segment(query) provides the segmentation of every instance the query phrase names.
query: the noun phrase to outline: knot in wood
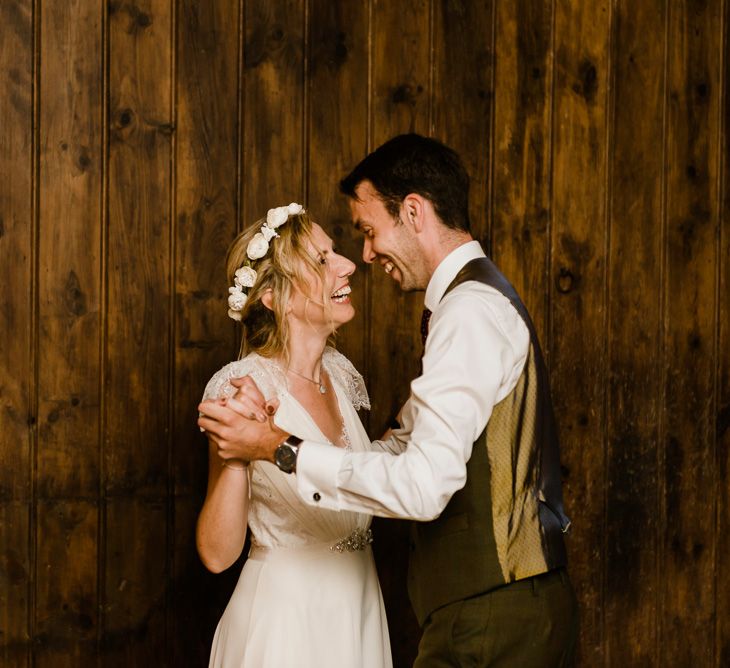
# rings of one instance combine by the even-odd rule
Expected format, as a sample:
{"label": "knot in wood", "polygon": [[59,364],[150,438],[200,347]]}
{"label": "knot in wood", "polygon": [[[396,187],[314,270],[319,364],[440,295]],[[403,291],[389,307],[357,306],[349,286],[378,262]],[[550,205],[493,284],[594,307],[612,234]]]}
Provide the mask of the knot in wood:
{"label": "knot in wood", "polygon": [[566,294],[571,292],[574,286],[575,280],[573,273],[568,269],[564,267],[561,267],[556,280],[556,286],[559,293]]}

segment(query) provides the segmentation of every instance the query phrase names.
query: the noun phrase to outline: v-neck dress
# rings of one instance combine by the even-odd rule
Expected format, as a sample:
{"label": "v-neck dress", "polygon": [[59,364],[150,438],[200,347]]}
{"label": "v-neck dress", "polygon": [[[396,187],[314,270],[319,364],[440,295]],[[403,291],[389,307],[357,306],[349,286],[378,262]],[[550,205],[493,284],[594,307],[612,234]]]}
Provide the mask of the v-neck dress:
{"label": "v-neck dress", "polygon": [[[209,666],[217,668],[346,668],[384,668],[392,665],[385,611],[370,546],[370,515],[320,509],[304,503],[297,492],[295,476],[282,473],[273,463],[256,461],[248,467],[250,496],[248,518],[252,547],[231,598],[218,625],[213,641]],[[305,439],[328,442],[310,415],[288,391],[286,377],[277,363],[254,353],[217,371],[207,386],[204,399],[230,396],[234,390],[228,380],[250,374],[267,398],[277,395],[281,403],[274,420],[281,429]],[[355,410],[370,405],[361,376],[344,356],[328,346],[323,356],[323,367],[336,394],[343,423],[343,439],[354,452],[370,449],[370,442]]]}

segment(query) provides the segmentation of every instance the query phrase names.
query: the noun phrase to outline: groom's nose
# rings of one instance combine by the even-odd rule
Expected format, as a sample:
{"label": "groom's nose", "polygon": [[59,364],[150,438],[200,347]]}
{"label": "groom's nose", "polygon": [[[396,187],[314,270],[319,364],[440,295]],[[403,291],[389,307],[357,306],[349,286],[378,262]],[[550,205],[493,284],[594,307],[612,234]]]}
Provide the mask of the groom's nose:
{"label": "groom's nose", "polygon": [[372,241],[367,237],[365,237],[363,243],[363,252],[362,256],[364,262],[370,264],[376,259],[377,255],[373,250],[372,245]]}

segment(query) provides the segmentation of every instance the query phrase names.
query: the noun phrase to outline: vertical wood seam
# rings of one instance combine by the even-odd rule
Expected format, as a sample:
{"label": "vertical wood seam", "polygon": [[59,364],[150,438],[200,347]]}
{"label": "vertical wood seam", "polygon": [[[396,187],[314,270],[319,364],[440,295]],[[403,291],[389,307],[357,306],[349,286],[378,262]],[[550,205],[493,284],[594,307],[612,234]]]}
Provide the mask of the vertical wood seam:
{"label": "vertical wood seam", "polygon": [[544,295],[545,328],[546,340],[543,346],[549,374],[552,366],[551,362],[554,357],[553,350],[552,277],[554,273],[552,269],[553,255],[552,251],[554,228],[554,187],[555,117],[555,104],[556,56],[555,52],[556,36],[556,11],[555,0],[551,0],[550,40],[550,69],[548,137],[549,148],[548,152],[547,167],[548,180],[547,189],[547,207],[548,213],[547,220],[545,258],[545,288]]}
{"label": "vertical wood seam", "polygon": [[374,21],[373,0],[366,0],[367,6],[367,18],[368,22],[367,41],[367,89],[366,102],[367,106],[366,117],[366,152],[369,153],[372,149],[373,123],[373,106],[372,102],[373,92],[373,31]]}
{"label": "vertical wood seam", "polygon": [[35,665],[34,642],[36,629],[37,571],[37,470],[38,444],[39,396],[40,317],[39,292],[40,268],[39,264],[40,246],[40,117],[41,15],[40,0],[32,0],[32,61],[33,65],[32,86],[31,178],[31,283],[30,288],[31,334],[30,357],[31,383],[29,400],[32,423],[29,436],[30,450],[28,464],[30,480],[30,501],[28,511],[28,546],[29,564],[27,621],[28,647],[26,658],[28,667]]}
{"label": "vertical wood seam", "polygon": [[489,103],[489,119],[487,157],[486,193],[487,199],[486,214],[486,229],[484,233],[484,242],[486,254],[492,257],[492,247],[491,242],[493,223],[493,208],[494,192],[493,188],[494,176],[494,162],[495,150],[494,146],[495,128],[495,102],[496,98],[495,91],[496,63],[496,10],[497,0],[492,0],[491,5],[489,64],[490,68],[489,91],[490,98]]}
{"label": "vertical wood seam", "polygon": [[496,70],[497,62],[496,45],[497,23],[497,0],[492,0],[491,15],[491,62],[490,85],[491,90],[490,113],[491,113],[489,135],[489,161],[488,176],[489,180],[488,187],[488,227],[486,235],[487,253],[493,260],[494,234],[494,184],[496,168],[496,152],[495,147],[496,125]]}
{"label": "vertical wood seam", "polygon": [[[612,197],[613,191],[614,146],[613,142],[616,105],[616,80],[617,74],[615,65],[617,44],[616,27],[619,0],[608,0],[609,12],[609,29],[606,84],[607,88],[606,97],[605,160],[604,213],[605,217],[604,276],[604,327],[605,337],[604,344],[603,377],[610,381],[608,375],[610,367],[611,343],[610,329],[612,312],[610,295],[611,285],[611,243],[613,203]],[[608,643],[606,609],[608,576],[606,562],[608,551],[608,495],[607,475],[609,460],[609,439],[608,434],[609,412],[611,405],[611,393],[607,388],[603,396],[602,431],[603,435],[603,505],[601,559],[601,586],[600,599],[602,604],[600,614],[601,638],[603,646],[603,666],[610,666],[610,647]]]}
{"label": "vertical wood seam", "polygon": [[302,67],[301,71],[303,96],[302,115],[302,160],[301,189],[304,205],[309,209],[309,170],[310,148],[310,129],[309,125],[311,120],[310,102],[309,59],[310,55],[309,16],[309,0],[302,0]]}
{"label": "vertical wood seam", "polygon": [[[236,132],[238,144],[236,154],[237,165],[236,170],[237,177],[236,194],[236,214],[235,229],[236,237],[245,227],[244,219],[244,199],[246,192],[244,180],[245,126],[245,78],[245,0],[238,0],[238,60],[236,78],[238,87],[237,104],[237,127]],[[230,359],[239,359],[241,352],[242,337],[235,328],[235,324],[231,323],[234,327],[234,334],[231,338],[231,344]]]}
{"label": "vertical wood seam", "polygon": [[[660,182],[660,201],[659,216],[660,220],[659,307],[658,357],[660,361],[658,403],[658,416],[656,450],[656,515],[659,519],[656,526],[655,572],[659,575],[666,560],[665,542],[666,536],[666,459],[664,453],[667,431],[666,411],[667,407],[667,366],[666,361],[667,341],[669,334],[669,316],[667,307],[668,293],[669,258],[668,249],[667,190],[668,172],[667,168],[668,142],[669,50],[669,33],[671,22],[671,2],[666,2],[664,22],[664,53],[662,74],[663,78],[662,105],[662,168]],[[666,599],[664,578],[658,578],[660,585],[655,592],[655,609],[654,614],[655,636],[655,659],[661,663],[662,653],[662,640],[664,631],[663,614]]]}
{"label": "vertical wood seam", "polygon": [[101,29],[101,141],[100,190],[100,219],[102,228],[100,232],[100,259],[99,263],[100,277],[99,380],[99,416],[98,451],[99,465],[97,520],[97,630],[97,665],[102,668],[102,651],[104,626],[106,555],[106,537],[105,448],[105,433],[107,422],[107,406],[105,390],[107,349],[108,341],[108,305],[109,301],[107,276],[108,262],[107,256],[109,243],[108,239],[109,165],[109,127],[110,65],[110,40],[108,3],[103,3]]}
{"label": "vertical wood seam", "polygon": [[[374,15],[373,0],[367,0],[367,18],[368,22],[367,37],[367,86],[366,103],[367,107],[366,114],[366,154],[372,152],[373,134],[373,116],[374,112],[373,99],[373,81],[374,59],[373,49],[374,29]],[[363,272],[364,276],[365,306],[364,322],[366,323],[365,346],[365,366],[363,370],[366,376],[366,385],[368,392],[372,395],[371,373],[372,369],[372,327],[371,323],[372,303],[372,287],[370,266],[366,266]],[[366,418],[367,433],[373,438],[370,432],[371,424],[370,413],[368,412]]]}
{"label": "vertical wood seam", "polygon": [[429,68],[429,93],[428,116],[428,121],[429,135],[434,137],[435,131],[435,114],[434,110],[435,104],[435,53],[434,30],[434,4],[435,0],[429,0],[428,12],[429,12],[428,24],[429,28]]}
{"label": "vertical wood seam", "polygon": [[235,224],[236,234],[242,230],[244,186],[243,175],[244,118],[245,91],[244,50],[245,41],[244,8],[245,0],[238,0],[238,59],[236,77],[238,89],[237,94],[237,124],[236,133],[237,139],[236,164],[236,219]]}
{"label": "vertical wood seam", "polygon": [[[246,154],[246,84],[246,0],[239,0],[239,16],[240,26],[239,31],[240,51],[239,55],[240,59],[238,77],[240,89],[240,98],[239,122],[240,126],[239,137],[239,158],[241,162],[240,179],[240,187],[239,218],[236,227],[237,232],[242,231],[245,226],[244,215],[244,207],[248,189],[245,184]],[[234,336],[234,345],[237,359],[239,354],[238,348],[235,344],[236,336]]]}
{"label": "vertical wood seam", "polygon": [[165,654],[166,660],[175,654],[172,649],[175,637],[175,629],[170,626],[175,624],[176,617],[173,613],[175,601],[175,491],[173,442],[174,438],[176,400],[175,384],[176,336],[176,284],[177,252],[176,236],[177,232],[177,140],[178,120],[177,116],[178,60],[177,54],[178,42],[178,3],[174,0],[170,0],[170,28],[171,34],[169,110],[173,131],[170,138],[171,143],[169,157],[169,194],[168,252],[169,262],[168,289],[168,390],[167,413],[167,464],[166,487],[167,498],[166,509],[166,563],[167,585],[165,589]]}
{"label": "vertical wood seam", "polygon": [[723,330],[721,324],[722,310],[720,300],[724,263],[728,260],[721,255],[724,247],[725,185],[725,171],[727,167],[727,156],[722,147],[728,127],[726,125],[726,116],[723,112],[726,101],[728,88],[727,55],[730,14],[727,0],[722,0],[720,12],[720,61],[719,68],[720,84],[718,94],[718,133],[717,144],[718,162],[716,192],[717,196],[718,231],[716,235],[715,254],[715,293],[714,297],[715,331],[713,354],[715,372],[713,380],[713,397],[710,415],[714,418],[712,431],[714,526],[715,531],[712,544],[713,580],[713,600],[714,610],[713,639],[714,665],[720,667],[721,647],[720,619],[718,615],[718,597],[722,589],[717,585],[720,575],[718,565],[718,537],[722,532],[719,498],[722,493],[721,488],[723,481],[719,475],[720,443],[718,438],[717,419],[720,402],[721,381],[720,346]]}

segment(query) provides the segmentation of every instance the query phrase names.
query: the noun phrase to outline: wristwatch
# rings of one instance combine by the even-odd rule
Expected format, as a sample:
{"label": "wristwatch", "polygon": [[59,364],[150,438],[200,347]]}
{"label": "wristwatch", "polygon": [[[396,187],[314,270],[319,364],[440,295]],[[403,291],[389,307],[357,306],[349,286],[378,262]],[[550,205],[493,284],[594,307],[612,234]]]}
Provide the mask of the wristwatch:
{"label": "wristwatch", "polygon": [[286,473],[292,473],[296,471],[296,464],[299,447],[303,439],[293,435],[289,435],[285,441],[277,447],[274,454],[275,462],[279,469]]}

